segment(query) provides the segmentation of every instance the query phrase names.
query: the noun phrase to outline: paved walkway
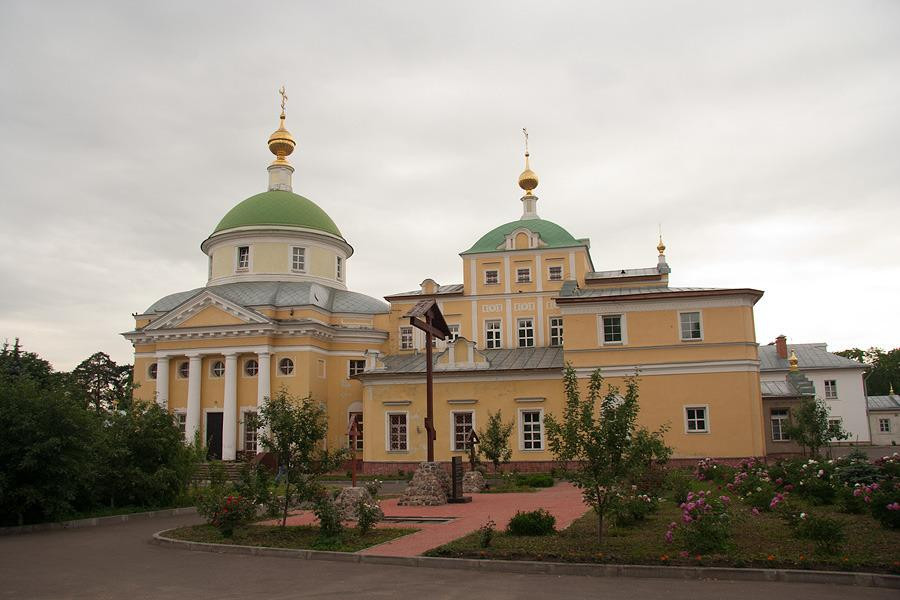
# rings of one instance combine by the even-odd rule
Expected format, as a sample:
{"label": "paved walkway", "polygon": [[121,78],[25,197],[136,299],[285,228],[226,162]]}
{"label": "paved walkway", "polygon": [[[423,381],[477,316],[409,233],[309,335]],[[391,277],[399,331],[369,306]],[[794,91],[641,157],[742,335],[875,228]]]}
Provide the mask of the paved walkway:
{"label": "paved walkway", "polygon": [[[556,517],[558,530],[567,527],[589,508],[583,504],[580,491],[569,483],[559,483],[553,487],[543,489],[532,493],[470,494],[473,499],[471,503],[436,506],[397,506],[397,499],[387,499],[380,502],[387,517],[432,517],[453,519],[442,523],[419,523],[415,524],[381,523],[381,527],[403,527],[416,528],[420,531],[362,551],[359,553],[395,556],[417,556],[432,548],[445,544],[478,529],[491,519],[495,522],[498,530],[506,527],[510,519],[518,511],[528,511],[543,507]],[[303,511],[288,518],[288,524],[299,525],[316,523],[315,516],[309,511]]]}
{"label": "paved walkway", "polygon": [[130,522],[111,526],[0,537],[0,599],[143,599],[238,600],[261,598],[268,600],[349,598],[394,600],[407,598],[517,600],[523,598],[601,598],[613,600],[645,600],[655,598],[670,600],[807,600],[866,600],[897,599],[897,590],[790,583],[770,583],[727,581],[687,581],[667,579],[631,579],[423,568],[197,552],[151,545],[148,541],[155,531],[201,522],[198,516],[182,516]]}

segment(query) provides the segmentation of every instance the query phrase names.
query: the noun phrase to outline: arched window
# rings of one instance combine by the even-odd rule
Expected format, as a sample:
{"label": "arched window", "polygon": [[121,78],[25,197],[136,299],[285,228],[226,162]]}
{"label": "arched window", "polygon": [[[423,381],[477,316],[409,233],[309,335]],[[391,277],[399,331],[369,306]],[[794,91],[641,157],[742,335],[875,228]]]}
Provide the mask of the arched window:
{"label": "arched window", "polygon": [[189,377],[190,370],[189,369],[189,365],[188,361],[184,361],[179,363],[178,370],[178,377],[185,379]]}
{"label": "arched window", "polygon": [[148,378],[152,380],[156,380],[158,372],[158,363],[151,363],[148,368]]}
{"label": "arched window", "polygon": [[216,378],[222,377],[225,372],[225,366],[224,361],[218,360],[212,364],[211,369],[211,375]]}
{"label": "arched window", "polygon": [[282,358],[279,362],[279,370],[282,375],[291,375],[294,370],[294,363],[292,359],[288,358]]}
{"label": "arched window", "polygon": [[245,362],[244,370],[246,375],[252,377],[257,375],[259,371],[259,365],[257,360],[253,359],[250,359]]}

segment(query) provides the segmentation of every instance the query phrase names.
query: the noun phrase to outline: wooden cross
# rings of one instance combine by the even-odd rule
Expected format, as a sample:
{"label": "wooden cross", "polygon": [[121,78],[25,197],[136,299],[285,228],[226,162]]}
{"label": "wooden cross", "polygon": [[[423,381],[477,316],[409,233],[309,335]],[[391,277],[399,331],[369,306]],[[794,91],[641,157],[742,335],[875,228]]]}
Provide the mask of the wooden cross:
{"label": "wooden cross", "polygon": [[356,456],[357,446],[357,442],[359,431],[357,421],[357,416],[353,415],[351,418],[348,433],[350,437],[351,463],[352,487],[356,487],[357,471],[357,460]]}

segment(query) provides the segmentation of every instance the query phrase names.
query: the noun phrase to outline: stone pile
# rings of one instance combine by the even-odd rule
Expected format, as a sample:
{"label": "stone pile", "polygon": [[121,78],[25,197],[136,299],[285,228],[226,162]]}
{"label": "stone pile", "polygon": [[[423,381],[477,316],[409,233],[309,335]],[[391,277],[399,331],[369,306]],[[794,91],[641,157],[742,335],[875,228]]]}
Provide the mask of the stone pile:
{"label": "stone pile", "polygon": [[398,501],[399,506],[433,506],[446,504],[450,489],[450,478],[446,471],[437,463],[424,462],[420,464],[402,496]]}
{"label": "stone pile", "polygon": [[[358,516],[358,505],[361,499],[372,504],[376,503],[365,487],[346,487],[341,490],[335,501],[335,503],[344,520],[356,520]],[[383,513],[379,507],[379,511],[382,517]]]}
{"label": "stone pile", "polygon": [[485,487],[485,480],[483,474],[479,471],[467,471],[463,477],[463,493],[481,493]]}

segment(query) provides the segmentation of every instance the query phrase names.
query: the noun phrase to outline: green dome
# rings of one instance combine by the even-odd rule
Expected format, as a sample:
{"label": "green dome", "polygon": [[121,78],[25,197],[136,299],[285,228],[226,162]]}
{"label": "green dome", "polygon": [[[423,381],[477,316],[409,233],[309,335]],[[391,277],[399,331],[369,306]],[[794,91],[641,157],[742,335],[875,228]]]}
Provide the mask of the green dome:
{"label": "green dome", "polygon": [[234,206],[222,219],[216,227],[213,234],[230,229],[251,226],[288,226],[319,230],[343,238],[339,230],[333,221],[318,205],[306,198],[291,192],[274,190],[255,195]]}
{"label": "green dome", "polygon": [[507,236],[516,229],[525,228],[539,234],[541,241],[545,244],[544,248],[553,248],[579,246],[585,245],[560,226],[550,221],[540,219],[527,219],[523,220],[517,220],[500,226],[492,230],[483,236],[468,250],[461,254],[468,254],[490,252],[495,252],[503,245]]}

